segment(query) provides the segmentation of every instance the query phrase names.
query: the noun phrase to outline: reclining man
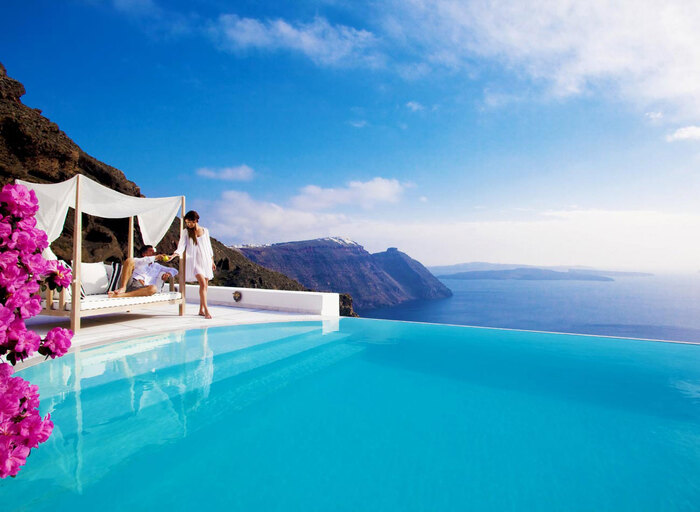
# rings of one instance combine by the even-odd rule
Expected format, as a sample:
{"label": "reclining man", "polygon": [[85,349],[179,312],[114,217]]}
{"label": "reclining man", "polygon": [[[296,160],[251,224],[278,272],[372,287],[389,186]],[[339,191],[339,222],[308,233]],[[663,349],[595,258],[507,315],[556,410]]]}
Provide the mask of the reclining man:
{"label": "reclining man", "polygon": [[108,293],[110,297],[133,297],[154,295],[158,291],[156,284],[162,281],[166,281],[172,276],[177,276],[178,270],[161,265],[155,261],[162,261],[166,256],[161,254],[157,254],[153,246],[147,245],[140,250],[141,258],[130,258],[125,261],[122,271],[120,286],[117,290]]}

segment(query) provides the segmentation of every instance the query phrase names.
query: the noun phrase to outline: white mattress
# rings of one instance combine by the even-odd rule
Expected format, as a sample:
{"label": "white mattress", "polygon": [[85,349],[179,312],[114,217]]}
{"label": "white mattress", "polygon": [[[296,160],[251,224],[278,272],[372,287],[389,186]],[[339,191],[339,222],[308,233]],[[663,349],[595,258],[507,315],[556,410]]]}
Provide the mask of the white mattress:
{"label": "white mattress", "polygon": [[[150,296],[138,297],[124,297],[110,298],[107,294],[95,295],[89,295],[81,299],[81,310],[91,310],[121,306],[137,305],[154,303],[180,299],[182,295],[178,292],[161,292]],[[56,298],[53,302],[52,309],[57,310],[59,302]],[[67,301],[65,307],[66,312],[71,310],[71,302]],[[45,306],[45,301],[42,301],[42,306]]]}

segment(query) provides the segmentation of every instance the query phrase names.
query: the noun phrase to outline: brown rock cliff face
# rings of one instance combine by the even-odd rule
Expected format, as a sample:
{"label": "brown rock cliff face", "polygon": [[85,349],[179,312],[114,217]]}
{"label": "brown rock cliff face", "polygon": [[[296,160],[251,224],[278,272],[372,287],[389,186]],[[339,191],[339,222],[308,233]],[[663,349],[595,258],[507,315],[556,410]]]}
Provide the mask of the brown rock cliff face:
{"label": "brown rock cliff face", "polygon": [[[112,189],[131,196],[142,196],[139,187],[125,176],[123,172],[90,156],[83,151],[53,122],[41,115],[41,111],[22,104],[20,97],[25,94],[25,88],[21,83],[7,76],[5,68],[0,63],[0,186],[12,182],[17,178],[40,183],[50,183],[64,181],[79,173],[88,177]],[[306,290],[304,286],[284,275],[253,263],[240,253],[212,239],[217,272],[214,284],[233,286],[290,290]],[[128,219],[104,219],[83,215],[83,261],[123,260],[126,256],[128,229]],[[72,259],[73,213],[72,209],[67,216],[64,230],[59,238],[51,245],[58,257],[68,260]],[[173,251],[179,238],[179,220],[176,220],[158,247],[160,251],[168,253]],[[141,244],[139,229],[136,229],[136,248]]]}
{"label": "brown rock cliff face", "polygon": [[421,263],[395,248],[390,248],[383,252],[372,254],[372,258],[382,269],[399,283],[406,294],[414,300],[430,300],[444,298],[452,296],[452,292],[427,269]]}
{"label": "brown rock cliff face", "polygon": [[310,288],[341,293],[349,293],[354,298],[354,306],[361,310],[395,305],[412,300],[433,299],[448,297],[453,294],[420,263],[393,248],[383,253],[371,254],[355,242],[334,238],[283,243],[257,247],[244,247],[240,250],[253,261],[291,276]]}

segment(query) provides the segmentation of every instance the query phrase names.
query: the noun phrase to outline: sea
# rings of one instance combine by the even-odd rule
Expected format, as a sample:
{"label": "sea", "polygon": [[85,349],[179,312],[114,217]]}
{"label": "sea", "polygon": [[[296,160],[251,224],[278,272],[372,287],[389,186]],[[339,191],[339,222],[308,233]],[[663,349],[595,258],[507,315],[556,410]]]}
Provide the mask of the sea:
{"label": "sea", "polygon": [[454,294],[448,299],[415,301],[388,308],[357,311],[362,317],[446,324],[477,326],[648,339],[700,342],[700,274],[617,277],[612,282],[586,281],[468,280],[440,279]]}

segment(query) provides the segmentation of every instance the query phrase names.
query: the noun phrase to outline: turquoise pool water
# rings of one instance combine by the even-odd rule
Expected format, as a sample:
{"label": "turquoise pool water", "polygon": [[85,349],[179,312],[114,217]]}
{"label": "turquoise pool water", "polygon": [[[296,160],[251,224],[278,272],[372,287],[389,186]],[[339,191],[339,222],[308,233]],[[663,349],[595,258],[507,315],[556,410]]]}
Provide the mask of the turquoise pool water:
{"label": "turquoise pool water", "polygon": [[21,371],[21,375],[40,386],[43,412],[51,412],[56,426],[52,438],[33,453],[17,478],[0,481],[1,510],[99,510],[394,511],[536,510],[541,511],[696,511],[700,509],[700,346],[668,343],[343,318],[338,322],[311,322],[228,327],[155,336],[83,351]]}

